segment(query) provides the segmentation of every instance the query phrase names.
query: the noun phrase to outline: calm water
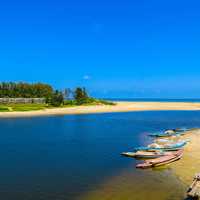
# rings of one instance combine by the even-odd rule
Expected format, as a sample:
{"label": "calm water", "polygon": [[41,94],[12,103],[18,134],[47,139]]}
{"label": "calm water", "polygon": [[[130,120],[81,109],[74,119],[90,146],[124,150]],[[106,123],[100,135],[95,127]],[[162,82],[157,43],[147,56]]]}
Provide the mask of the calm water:
{"label": "calm water", "polygon": [[182,99],[174,99],[158,98],[110,98],[109,100],[109,98],[106,100],[115,101],[124,101],[139,102],[186,102],[191,103],[189,102],[195,103],[199,103],[200,101],[200,99],[196,98],[192,98],[188,99],[190,98]]}
{"label": "calm water", "polygon": [[0,197],[4,200],[94,200],[116,200],[120,199],[127,200],[174,200],[183,199],[186,187],[173,174],[172,170],[168,167],[157,170],[135,170],[135,160],[126,158],[119,156],[120,152],[131,150],[134,146],[143,145],[149,142],[148,131],[157,131],[164,128],[185,127],[200,127],[200,112],[196,111],[168,111],[166,112],[141,112],[125,113],[103,114],[79,115],[46,117],[15,119],[0,119],[0,153],[1,157],[0,172]]}

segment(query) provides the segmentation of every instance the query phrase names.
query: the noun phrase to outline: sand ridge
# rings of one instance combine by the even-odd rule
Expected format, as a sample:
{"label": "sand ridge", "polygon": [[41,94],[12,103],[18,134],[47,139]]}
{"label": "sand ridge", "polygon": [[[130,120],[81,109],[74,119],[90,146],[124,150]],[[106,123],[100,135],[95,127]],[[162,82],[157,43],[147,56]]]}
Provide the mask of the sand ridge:
{"label": "sand ridge", "polygon": [[98,105],[82,106],[78,106],[62,108],[54,108],[41,110],[37,111],[9,112],[0,112],[0,118],[19,117],[37,116],[58,115],[79,114],[98,113],[102,113],[123,112],[144,111],[175,110],[200,110],[200,103],[196,103],[176,102],[116,102],[116,105]]}

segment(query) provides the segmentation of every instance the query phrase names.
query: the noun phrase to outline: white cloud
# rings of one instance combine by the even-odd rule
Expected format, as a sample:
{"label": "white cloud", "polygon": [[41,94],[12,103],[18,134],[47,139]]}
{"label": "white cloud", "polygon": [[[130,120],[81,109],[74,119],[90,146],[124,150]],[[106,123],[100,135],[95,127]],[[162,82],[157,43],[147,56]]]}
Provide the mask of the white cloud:
{"label": "white cloud", "polygon": [[84,80],[88,80],[92,78],[88,75],[84,75],[83,78]]}

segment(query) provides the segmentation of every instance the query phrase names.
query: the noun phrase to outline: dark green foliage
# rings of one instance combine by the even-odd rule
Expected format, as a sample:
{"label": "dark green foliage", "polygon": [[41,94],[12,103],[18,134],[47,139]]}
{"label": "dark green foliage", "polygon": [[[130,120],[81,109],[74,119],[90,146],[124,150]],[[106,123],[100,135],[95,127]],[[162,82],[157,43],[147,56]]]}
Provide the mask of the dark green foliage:
{"label": "dark green foliage", "polygon": [[17,83],[11,82],[4,82],[0,83],[0,98],[8,97],[11,98],[45,98],[47,99],[51,97],[53,93],[53,89],[50,85],[41,83],[32,84],[21,82]]}
{"label": "dark green foliage", "polygon": [[50,100],[50,104],[53,106],[56,106],[57,107],[62,105],[64,101],[64,98],[62,92],[59,92],[57,89],[53,94]]}
{"label": "dark green foliage", "polygon": [[[17,83],[13,82],[4,82],[0,83],[0,98],[44,98],[46,99],[46,103],[47,105],[56,106],[60,106],[63,104],[67,106],[80,105],[95,105],[100,104],[111,105],[115,105],[111,102],[108,102],[103,100],[99,100],[94,98],[89,97],[85,88],[77,87],[74,92],[70,89],[66,89],[62,92],[58,91],[54,91],[52,87],[51,86],[47,84],[39,83],[32,84],[21,82]],[[66,99],[70,99],[73,94],[74,100],[65,100],[64,102],[64,96]],[[1,110],[6,110],[6,108],[2,107]]]}
{"label": "dark green foliage", "polygon": [[114,103],[109,101],[97,99],[89,97],[85,98],[80,100],[81,101],[73,100],[66,100],[64,101],[64,105],[68,106],[83,105],[117,105]]}
{"label": "dark green foliage", "polygon": [[76,100],[64,100],[63,104],[67,106],[72,106],[77,105],[76,102]]}
{"label": "dark green foliage", "polygon": [[81,88],[79,87],[75,89],[74,94],[74,98],[77,102],[77,105],[85,104],[87,102],[88,98],[89,98],[85,88]]}
{"label": "dark green foliage", "polygon": [[110,101],[102,100],[98,100],[101,104],[108,105],[116,105],[116,103]]}

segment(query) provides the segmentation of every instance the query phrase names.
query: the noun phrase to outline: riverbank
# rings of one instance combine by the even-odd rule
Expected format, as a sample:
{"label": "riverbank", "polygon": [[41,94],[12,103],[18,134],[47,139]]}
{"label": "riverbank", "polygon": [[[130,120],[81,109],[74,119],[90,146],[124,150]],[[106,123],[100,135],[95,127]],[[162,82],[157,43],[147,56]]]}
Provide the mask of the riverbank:
{"label": "riverbank", "polygon": [[195,103],[173,102],[116,102],[116,105],[100,105],[80,106],[76,106],[61,108],[49,108],[41,110],[31,111],[20,111],[4,112],[0,112],[0,118],[18,117],[39,116],[58,115],[79,114],[100,113],[124,112],[143,111],[149,111],[170,110],[200,110],[200,103]]}

